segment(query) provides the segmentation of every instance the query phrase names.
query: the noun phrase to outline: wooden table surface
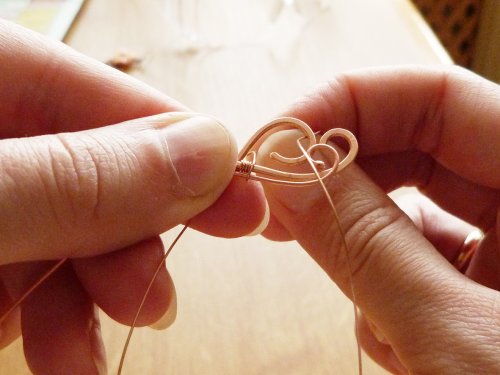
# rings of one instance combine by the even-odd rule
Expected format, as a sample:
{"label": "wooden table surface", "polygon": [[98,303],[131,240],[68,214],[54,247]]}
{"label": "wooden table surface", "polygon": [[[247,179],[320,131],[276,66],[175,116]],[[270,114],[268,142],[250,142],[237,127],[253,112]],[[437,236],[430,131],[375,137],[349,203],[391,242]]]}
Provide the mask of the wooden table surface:
{"label": "wooden table surface", "polygon": [[[88,0],[66,41],[72,47],[103,62],[120,50],[127,50],[144,59],[141,66],[131,74],[181,101],[196,111],[213,114],[222,120],[235,135],[240,145],[259,127],[286,107],[292,100],[344,70],[371,66],[408,63],[415,64],[450,63],[449,59],[409,2],[401,0],[302,0],[297,5],[310,4],[300,14],[292,5],[279,9],[280,0],[220,0],[198,1],[198,21],[194,22],[184,13],[184,26],[199,33],[199,45],[187,49],[188,40],[180,41],[176,16],[168,13],[170,0]],[[357,374],[357,368],[352,306],[318,266],[294,243],[272,243],[259,237],[228,240],[213,238],[189,230],[168,259],[168,266],[176,285],[178,296],[178,319],[168,331],[136,330],[125,365],[125,374],[271,375]],[[115,373],[127,329],[111,321],[102,313],[104,340],[108,349],[109,373]],[[20,340],[0,354],[0,374],[29,374],[22,356],[22,344]],[[386,373],[365,356],[365,374],[382,374]],[[168,233],[163,236],[167,244],[174,234]],[[323,8],[311,6],[320,3],[327,4]],[[197,0],[181,0],[186,4]]]}

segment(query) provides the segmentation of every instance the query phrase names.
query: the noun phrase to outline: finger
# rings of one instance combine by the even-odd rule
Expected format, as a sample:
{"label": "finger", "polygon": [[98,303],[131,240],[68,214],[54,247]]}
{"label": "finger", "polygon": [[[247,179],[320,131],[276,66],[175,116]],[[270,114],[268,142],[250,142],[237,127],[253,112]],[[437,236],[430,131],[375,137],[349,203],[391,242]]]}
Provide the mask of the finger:
{"label": "finger", "polygon": [[[347,245],[347,249],[343,248],[342,235],[321,189],[316,186],[300,188],[282,186],[273,184],[265,185],[266,193],[272,213],[351,299],[354,291],[355,301],[368,317],[378,325],[394,348],[398,348],[398,356],[406,367],[414,369],[416,373],[438,373],[447,365],[456,364],[458,355],[475,352],[475,365],[484,366],[490,360],[485,353],[478,353],[477,348],[457,332],[481,326],[481,320],[490,315],[490,305],[495,298],[490,292],[467,280],[446,261],[421,234],[408,217],[354,164],[326,182],[336,207]],[[260,149],[263,155],[269,155],[271,150],[286,155],[290,153],[290,147],[296,147],[297,134],[281,132],[270,137]],[[424,359],[426,352],[435,352],[441,358],[441,363],[430,363]],[[462,316],[463,311],[456,307],[473,304],[474,310],[470,315]],[[446,344],[440,337],[447,337]]]}
{"label": "finger", "polygon": [[500,290],[500,248],[496,230],[492,230],[487,232],[476,250],[468,268],[465,274],[473,280],[494,290]]}
{"label": "finger", "polygon": [[[428,199],[418,194],[409,194],[395,199],[398,205],[412,220],[422,233],[431,243],[449,262],[454,263],[463,249],[464,242],[471,233],[478,229],[441,209]],[[500,254],[496,232],[493,230],[486,233],[478,247],[475,251],[466,270],[466,275],[476,282],[495,290],[500,290]]]}
{"label": "finger", "polygon": [[[207,117],[170,113],[89,131],[2,141],[0,149],[0,263],[28,260],[88,256],[119,249],[153,236],[194,216],[208,207],[220,196],[233,175],[236,153],[234,141],[228,133],[218,122]],[[213,223],[214,228],[225,223]]]}
{"label": "finger", "polygon": [[[471,183],[497,190],[494,198],[489,194],[477,202],[476,216],[488,217],[487,223],[491,223],[491,207],[498,207],[499,201],[500,176],[492,171],[500,170],[498,119],[500,115],[500,89],[494,84],[462,69],[445,67],[429,68],[404,67],[352,72],[339,77],[321,89],[297,102],[285,115],[302,118],[315,129],[325,131],[333,127],[342,127],[355,131],[360,145],[360,156],[368,174],[376,179],[379,174],[383,174],[386,186],[393,188],[409,183],[431,191],[433,200],[448,202],[447,210],[456,214],[452,203],[462,205],[468,201]],[[449,186],[449,181],[433,176],[435,170],[440,171],[447,170],[461,179],[455,178],[456,186]],[[450,189],[463,199],[453,201],[447,198]],[[404,173],[400,173],[403,167],[407,168]],[[458,207],[463,215],[465,210]]]}
{"label": "finger", "polygon": [[[479,183],[496,188],[500,187],[500,177],[490,172],[500,168],[496,145],[500,143],[497,121],[500,115],[500,90],[497,85],[463,69],[452,67],[393,67],[359,71],[344,74],[313,94],[297,102],[287,114],[302,118],[315,129],[325,131],[333,127],[340,127],[355,130],[360,144],[360,157],[413,150],[422,151],[429,154],[450,170]],[[476,160],[482,160],[481,165],[476,164]]]}
{"label": "finger", "polygon": [[[130,77],[73,51],[63,44],[47,40],[30,31],[8,22],[0,22],[0,47],[2,51],[0,62],[5,73],[0,79],[0,121],[4,127],[0,131],[0,137],[21,136],[87,129],[167,111],[180,110],[185,108],[178,103],[157,91]],[[260,201],[250,213],[250,218],[238,233],[234,225],[224,236],[243,235],[248,228],[256,229],[262,217],[256,222],[251,221],[254,211],[265,211],[262,197],[258,198],[247,195],[258,190],[250,188],[243,197],[237,192],[228,200],[237,200]],[[204,224],[204,219],[198,219],[197,224],[205,227],[204,231],[210,232],[212,226]],[[224,218],[217,217],[217,222],[212,228],[220,233],[220,223]],[[225,212],[231,214],[234,210]]]}
{"label": "finger", "polygon": [[439,207],[430,200],[421,194],[411,193],[396,198],[395,202],[408,216],[423,235],[449,262],[453,263],[457,258],[466,237],[477,228],[450,214]]}
{"label": "finger", "polygon": [[289,241],[293,240],[293,237],[275,216],[271,214],[269,222],[265,230],[262,234],[264,237],[273,241]]}
{"label": "finger", "polygon": [[[146,290],[157,268],[163,257],[163,245],[159,237],[155,237],[124,249],[96,257],[77,259],[72,260],[73,267],[81,283],[93,301],[113,319],[123,324],[131,325]],[[154,281],[137,321],[136,326],[142,326],[156,322],[168,312],[172,319],[167,323],[172,323],[175,316],[175,291],[172,280],[168,274],[166,268],[162,267]],[[173,307],[173,311],[167,311]]]}
{"label": "finger", "polygon": [[67,263],[36,290],[30,296],[23,304],[21,316],[24,350],[28,364],[32,372],[36,374],[61,374],[69,371],[73,374],[106,374],[106,366],[104,348],[101,339],[99,319],[97,310],[79,283],[72,270],[71,265]]}
{"label": "finger", "polygon": [[58,42],[50,40],[12,23],[0,20],[0,65],[2,69],[0,80],[0,138],[74,131],[102,126],[173,110],[185,110],[185,108],[174,100],[131,77],[83,55]]}
{"label": "finger", "polygon": [[358,315],[358,323],[357,330],[360,344],[368,355],[376,362],[385,369],[393,374],[407,374],[408,372],[401,363],[395,354],[392,348],[383,335],[374,325],[373,323],[369,322],[363,314]]}
{"label": "finger", "polygon": [[[267,197],[273,214],[294,238],[298,240],[325,269],[341,287],[349,295],[347,267],[341,267],[338,263],[345,265],[346,261],[341,254],[334,253],[333,245],[339,245],[341,235],[335,225],[331,209],[326,203],[324,194],[317,186],[297,188],[272,184],[267,184],[265,188]],[[438,260],[438,263],[447,268],[443,258],[438,255],[423,238],[418,230],[387,196],[380,191],[356,166],[351,166],[340,175],[327,181],[338,210],[347,239],[354,235],[349,232],[359,228],[352,228],[358,221],[365,220],[364,216],[371,214],[371,210],[376,211],[372,214],[377,216],[373,230],[395,225],[404,225],[405,229],[411,234],[411,238],[415,237],[423,248],[422,252],[430,254],[430,260]],[[261,155],[268,155],[273,151],[286,155],[291,153],[285,151],[295,146],[294,140],[299,137],[295,132],[282,132],[269,137],[261,147]],[[353,258],[358,257],[357,251],[364,251],[363,245],[372,238],[368,238],[362,242],[360,236],[348,249]],[[356,273],[363,271],[357,269],[355,258],[351,270]],[[381,215],[377,211],[378,207],[383,207],[385,215]],[[273,166],[274,161],[268,158],[267,165]],[[389,265],[403,256],[399,255]],[[366,293],[366,298],[370,298],[370,293]],[[349,202],[350,211],[346,208]],[[375,247],[370,242],[370,248]],[[368,236],[363,232],[363,237]],[[353,246],[357,244],[358,249]]]}
{"label": "finger", "polygon": [[[229,184],[219,199],[207,209],[189,221],[189,227],[205,233],[220,237],[231,238],[247,235],[254,235],[259,234],[267,227],[269,220],[269,209],[264,195],[262,186],[258,183],[254,181],[247,181],[236,176]],[[214,223],[225,223],[222,225],[214,225]]]}
{"label": "finger", "polygon": [[412,151],[395,154],[386,154],[362,158],[359,163],[381,187],[386,191],[391,191],[401,186],[401,184],[412,186],[418,186],[419,190],[444,209],[485,231],[489,230],[494,224],[496,216],[496,210],[500,203],[500,197],[499,190],[480,185],[465,179],[446,168],[434,162],[432,156],[419,152]]}

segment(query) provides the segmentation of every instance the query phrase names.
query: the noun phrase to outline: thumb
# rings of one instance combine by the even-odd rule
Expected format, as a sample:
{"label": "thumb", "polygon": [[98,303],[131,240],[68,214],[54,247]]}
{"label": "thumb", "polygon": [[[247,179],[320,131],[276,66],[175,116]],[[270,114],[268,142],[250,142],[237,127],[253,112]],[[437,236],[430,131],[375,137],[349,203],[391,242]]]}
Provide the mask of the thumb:
{"label": "thumb", "polygon": [[86,131],[0,141],[0,264],[28,260],[88,256],[121,248],[157,234],[190,218],[203,210],[216,200],[232,177],[236,156],[235,142],[223,126],[213,119],[199,115],[180,113],[167,113],[115,125]]}
{"label": "thumb", "polygon": [[[470,282],[447,262],[420,233],[406,215],[355,164],[325,181],[336,207],[347,245],[347,251],[343,250],[342,235],[320,186],[296,188],[270,184],[265,186],[267,198],[273,215],[280,223],[304,248],[351,299],[355,293],[356,304],[381,329],[404,363],[428,363],[424,357],[433,351],[443,356],[441,364],[446,363],[446,357],[452,357],[455,353],[450,348],[453,343],[466,347],[461,329],[465,330],[475,317],[473,313],[462,321],[460,307],[474,300],[486,300],[491,297],[488,293]],[[290,150],[296,146],[296,135],[278,133],[268,138],[259,151],[260,155],[269,155],[272,150],[290,156]],[[483,319],[479,313],[476,320]]]}

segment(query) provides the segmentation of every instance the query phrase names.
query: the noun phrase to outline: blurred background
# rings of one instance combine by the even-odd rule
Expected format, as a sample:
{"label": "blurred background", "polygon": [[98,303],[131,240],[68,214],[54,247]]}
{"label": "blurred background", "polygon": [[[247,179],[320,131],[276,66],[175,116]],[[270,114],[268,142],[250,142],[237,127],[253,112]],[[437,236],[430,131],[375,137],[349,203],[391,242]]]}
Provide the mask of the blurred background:
{"label": "blurred background", "polygon": [[[500,82],[500,1],[496,0],[411,0],[414,5],[445,48],[455,64],[468,68],[496,82]],[[0,17],[13,20],[23,25],[58,39],[64,38],[80,8],[86,0],[0,0]],[[165,0],[165,10],[171,14],[171,20],[185,37],[193,42],[198,38],[202,38],[200,27],[202,9],[205,4],[199,0]],[[286,6],[294,6],[299,12],[310,15],[329,6],[329,0],[269,0],[268,18],[275,21]],[[221,12],[237,14],[242,5],[242,1],[234,1],[232,7],[226,8]],[[242,22],[235,16],[233,21]],[[253,25],[258,27],[263,25]]]}
{"label": "blurred background", "polygon": [[446,49],[456,64],[470,69],[496,82],[500,82],[500,1],[496,0],[412,0]]}

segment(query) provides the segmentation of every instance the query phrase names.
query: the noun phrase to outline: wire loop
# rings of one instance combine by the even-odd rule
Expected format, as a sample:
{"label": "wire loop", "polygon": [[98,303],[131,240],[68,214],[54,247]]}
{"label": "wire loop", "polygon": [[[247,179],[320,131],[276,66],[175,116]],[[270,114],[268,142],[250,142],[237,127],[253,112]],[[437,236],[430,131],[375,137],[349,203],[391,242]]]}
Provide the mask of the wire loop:
{"label": "wire loop", "polygon": [[[294,173],[263,166],[256,163],[259,148],[269,136],[281,130],[290,129],[296,129],[304,134],[297,140],[300,144],[299,151],[301,147],[305,150],[317,169],[321,180],[341,171],[355,159],[358,151],[358,144],[356,139],[350,131],[340,128],[330,129],[317,140],[315,133],[304,121],[290,117],[281,117],[270,122],[256,132],[239,153],[239,158],[235,170],[235,175],[254,180],[286,185],[311,185],[318,182],[318,177],[313,173]],[[303,153],[296,157],[284,156],[274,151],[269,154],[269,157],[285,165],[301,165],[308,160]],[[349,144],[349,150],[346,156],[341,159],[334,147],[327,143],[335,137],[343,138]],[[312,154],[317,151],[323,151],[323,156],[326,152],[329,164],[328,168],[324,161],[312,158]],[[305,147],[301,145],[303,141],[309,144]]]}

